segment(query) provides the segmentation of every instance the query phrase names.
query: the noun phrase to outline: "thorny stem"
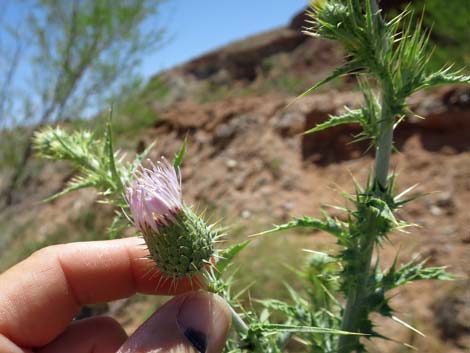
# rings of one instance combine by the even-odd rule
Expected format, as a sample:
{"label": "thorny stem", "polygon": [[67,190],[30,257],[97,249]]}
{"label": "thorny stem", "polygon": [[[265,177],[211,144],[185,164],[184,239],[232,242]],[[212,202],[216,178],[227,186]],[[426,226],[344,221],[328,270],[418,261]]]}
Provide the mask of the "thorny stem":
{"label": "thorny stem", "polygon": [[388,108],[388,98],[383,95],[382,97],[381,104],[382,108],[380,126],[380,135],[377,144],[375,160],[375,166],[374,170],[375,176],[375,180],[383,190],[387,185],[387,179],[393,143],[393,127],[394,123],[393,119],[393,115]]}
{"label": "thorny stem", "polygon": [[[342,320],[341,330],[351,332],[357,332],[360,324],[360,320],[364,317],[364,299],[368,296],[367,281],[374,245],[374,237],[370,237],[364,240],[358,247],[362,249],[360,269],[358,269],[359,275],[360,276],[355,286],[350,291],[347,298],[347,301]],[[358,346],[359,336],[349,335],[343,335],[339,337],[338,348],[338,353],[348,353]]]}
{"label": "thorny stem", "polygon": [[232,324],[233,322],[235,328],[239,334],[245,335],[247,334],[249,329],[247,325],[243,320],[233,308],[230,304],[229,306],[232,317]]}
{"label": "thorny stem", "polygon": [[[357,332],[361,324],[361,320],[367,319],[368,313],[364,303],[369,294],[367,284],[376,236],[375,234],[365,235],[357,244],[355,251],[359,254],[361,254],[357,271],[358,279],[354,287],[349,290],[345,309],[343,315],[341,327],[342,331]],[[380,188],[385,189],[387,185],[387,181],[391,152],[392,154],[393,138],[394,117],[389,107],[390,98],[387,94],[389,87],[386,87],[386,83],[381,82],[381,113],[379,125],[380,134],[378,138],[375,156],[374,178],[373,183],[377,183]],[[360,337],[351,335],[343,335],[339,337],[338,346],[338,353],[349,353],[358,347]],[[371,8],[375,16],[379,16],[381,20],[377,4],[375,0],[371,0]]]}
{"label": "thorny stem", "polygon": [[[279,347],[281,350],[281,351],[286,347],[293,335],[293,333],[291,332],[286,332],[282,333],[279,339]],[[289,319],[287,323],[286,321],[286,324],[291,324],[292,322],[293,321]]]}
{"label": "thorny stem", "polygon": [[[232,321],[234,327],[238,334],[242,336],[247,334],[249,330],[248,326],[243,320],[230,303],[231,302],[227,301],[231,313]],[[204,282],[207,286],[207,291],[220,295],[221,297],[225,297],[224,293],[220,293],[220,292],[216,290],[214,285],[215,281],[209,272],[206,271],[206,275],[202,277]]]}
{"label": "thorny stem", "polygon": [[[364,234],[363,238],[356,244],[355,252],[360,255],[358,259],[359,263],[357,270],[358,279],[355,286],[351,288],[348,294],[346,307],[343,316],[341,328],[342,331],[356,332],[360,326],[360,321],[365,319],[369,313],[365,312],[364,302],[369,295],[367,283],[372,257],[376,236],[376,234]],[[382,95],[381,105],[382,109],[380,127],[380,136],[378,140],[376,151],[374,172],[375,176],[375,181],[381,189],[387,187],[387,178],[393,142],[393,115],[388,108],[388,98],[384,95]],[[338,353],[349,353],[356,347],[359,340],[359,336],[348,335],[344,335],[339,338]]]}

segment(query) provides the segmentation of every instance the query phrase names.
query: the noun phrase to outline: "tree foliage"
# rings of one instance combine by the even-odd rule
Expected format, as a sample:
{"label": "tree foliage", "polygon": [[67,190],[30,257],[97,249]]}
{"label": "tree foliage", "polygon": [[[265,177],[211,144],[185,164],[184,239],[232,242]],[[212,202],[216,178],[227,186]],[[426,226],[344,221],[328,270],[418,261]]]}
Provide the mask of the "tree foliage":
{"label": "tree foliage", "polygon": [[[163,30],[158,22],[158,11],[162,0],[25,0],[25,4],[29,6],[29,15],[26,27],[22,31],[19,39],[28,44],[30,70],[19,68],[22,75],[16,75],[18,79],[25,80],[24,85],[14,81],[21,90],[24,97],[24,104],[17,99],[14,103],[17,109],[9,111],[0,104],[0,128],[10,128],[16,124],[26,124],[41,125],[58,122],[67,119],[81,118],[101,111],[138,77],[137,69],[142,58],[162,44]],[[4,192],[7,205],[12,203],[14,190],[21,184],[26,165],[31,154],[31,143],[27,142],[22,148],[16,149],[15,159],[4,155],[15,163],[14,172],[9,185]],[[14,89],[0,90],[0,97],[14,94]],[[25,75],[29,70],[32,76]]]}
{"label": "tree foliage", "polygon": [[68,2],[57,0],[36,0],[34,10],[30,16],[30,33],[32,41],[36,46],[33,55],[35,82],[34,87],[42,110],[38,123],[54,122],[62,119],[79,117],[90,108],[102,108],[101,103],[117,94],[122,86],[129,83],[136,73],[136,69],[143,55],[155,49],[162,39],[162,30],[156,23],[158,6],[162,0],[92,0],[75,0]]}

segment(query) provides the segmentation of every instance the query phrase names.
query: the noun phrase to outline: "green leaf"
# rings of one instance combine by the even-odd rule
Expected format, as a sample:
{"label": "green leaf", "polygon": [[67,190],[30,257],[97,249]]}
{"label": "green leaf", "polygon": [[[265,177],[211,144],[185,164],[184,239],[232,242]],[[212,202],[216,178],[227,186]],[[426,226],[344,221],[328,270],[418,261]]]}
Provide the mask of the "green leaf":
{"label": "green leaf", "polygon": [[304,92],[297,97],[291,102],[287,105],[290,106],[298,100],[302,98],[311,93],[325,84],[331,81],[336,78],[347,74],[353,71],[359,70],[361,67],[361,65],[353,60],[351,60],[341,67],[334,70],[329,76],[322,80],[317,83],[309,89]]}
{"label": "green leaf", "polygon": [[187,147],[187,138],[186,136],[181,147],[177,154],[175,155],[173,163],[175,169],[179,169],[183,161],[183,158],[185,154]]}
{"label": "green leaf", "polygon": [[318,327],[304,326],[284,324],[262,324],[260,330],[266,332],[282,332],[305,333],[321,333],[343,335],[359,335],[363,336],[366,334],[350,332],[340,330]]}
{"label": "green leaf", "polygon": [[280,300],[272,299],[267,299],[265,300],[257,300],[257,302],[261,304],[266,308],[271,310],[280,312],[287,315],[291,315],[292,317],[292,312],[295,310],[290,305]]}
{"label": "green leaf", "polygon": [[217,263],[216,268],[218,273],[217,276],[220,277],[224,272],[227,267],[231,262],[235,256],[247,246],[250,242],[250,240],[245,241],[231,246],[225,250],[219,255],[220,259]]}
{"label": "green leaf", "polygon": [[117,213],[113,219],[112,223],[107,229],[107,234],[109,239],[116,239],[121,231],[122,231],[130,226],[129,222],[127,220],[123,215],[122,213],[115,212]]}
{"label": "green leaf", "polygon": [[95,186],[96,184],[95,180],[89,179],[91,178],[76,177],[71,180],[68,184],[66,188],[59,192],[43,200],[43,202],[49,202],[54,200],[68,193],[81,189]]}
{"label": "green leaf", "polygon": [[416,257],[407,263],[402,265],[397,271],[396,268],[396,259],[388,271],[388,273],[384,275],[381,281],[385,291],[398,287],[417,280],[454,280],[455,276],[446,272],[446,266],[434,267],[424,267],[427,261],[416,262]]}
{"label": "green leaf", "polygon": [[304,134],[308,134],[317,132],[339,125],[343,124],[356,123],[360,123],[363,116],[363,113],[361,109],[355,110],[348,110],[346,113],[339,116],[330,116],[329,120],[325,122],[321,123],[310,129],[304,132]]}
{"label": "green leaf", "polygon": [[460,75],[459,71],[452,73],[449,72],[452,67],[447,67],[435,73],[429,75],[425,78],[421,84],[416,90],[424,88],[428,88],[439,85],[446,84],[466,83],[470,83],[470,76],[461,74]]}
{"label": "green leaf", "polygon": [[105,148],[108,159],[110,171],[111,171],[112,178],[118,189],[119,194],[124,192],[124,187],[120,176],[116,168],[114,153],[113,149],[112,130],[112,108],[110,111],[108,120],[106,125],[105,140]]}
{"label": "green leaf", "polygon": [[272,229],[268,230],[252,235],[252,237],[255,236],[270,234],[276,232],[299,228],[310,228],[318,230],[322,230],[331,234],[337,237],[342,237],[343,233],[343,229],[339,221],[333,219],[329,217],[324,221],[316,218],[306,216],[301,218],[296,218],[289,222],[284,224],[279,225],[275,225]]}
{"label": "green leaf", "polygon": [[376,210],[377,214],[377,216],[385,222],[394,225],[398,225],[398,221],[396,220],[395,216],[389,206],[386,202],[380,199],[376,198],[371,198],[373,199],[370,199],[368,204],[370,208]]}

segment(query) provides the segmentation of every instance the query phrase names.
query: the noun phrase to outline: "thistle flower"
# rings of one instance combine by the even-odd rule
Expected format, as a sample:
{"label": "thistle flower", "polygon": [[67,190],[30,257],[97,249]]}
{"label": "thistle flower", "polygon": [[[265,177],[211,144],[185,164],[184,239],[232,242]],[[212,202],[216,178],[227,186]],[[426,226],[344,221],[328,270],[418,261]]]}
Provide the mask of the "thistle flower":
{"label": "thistle flower", "polygon": [[150,253],[150,257],[165,276],[174,279],[184,277],[189,277],[203,270],[214,253],[213,244],[217,236],[217,232],[204,222],[202,218],[195,214],[189,206],[185,205],[182,199],[180,170],[163,158],[156,165],[152,163],[152,169],[141,167],[135,174],[133,180],[127,189],[126,194],[132,215],[135,227],[141,231]]}

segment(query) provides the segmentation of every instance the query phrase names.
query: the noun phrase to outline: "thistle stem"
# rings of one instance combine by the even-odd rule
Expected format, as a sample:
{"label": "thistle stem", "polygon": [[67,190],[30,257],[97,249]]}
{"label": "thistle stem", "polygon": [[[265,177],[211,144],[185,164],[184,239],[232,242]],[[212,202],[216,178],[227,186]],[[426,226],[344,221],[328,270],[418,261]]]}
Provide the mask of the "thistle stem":
{"label": "thistle stem", "polygon": [[390,159],[392,151],[393,141],[393,117],[388,110],[386,106],[386,98],[382,98],[382,110],[380,128],[381,133],[377,144],[375,160],[375,166],[374,170],[375,176],[375,181],[384,189],[387,185],[387,181]]}
{"label": "thistle stem", "polygon": [[[232,322],[238,334],[242,335],[246,335],[248,333],[249,329],[248,325],[246,324],[230,303],[230,301],[226,299],[226,301],[229,307],[230,313],[231,311]],[[223,298],[227,298],[226,294],[224,290],[221,291],[216,289],[218,287],[216,284],[216,280],[212,273],[206,270],[205,275],[201,278],[207,286],[207,290],[212,293],[215,293]]]}
{"label": "thistle stem", "polygon": [[[353,250],[358,254],[358,263],[356,276],[358,277],[354,287],[349,290],[346,306],[343,316],[341,330],[352,332],[357,332],[361,326],[361,321],[366,320],[369,315],[364,302],[367,299],[369,292],[367,285],[376,236],[373,232],[363,235],[362,239],[358,241]],[[381,189],[385,189],[387,186],[388,173],[393,143],[393,137],[394,117],[389,108],[389,97],[385,94],[386,88],[382,87],[380,126],[380,135],[377,142],[374,173],[375,179],[372,183],[378,183]],[[338,349],[338,353],[349,353],[359,346],[359,336],[344,335],[339,338]]]}
{"label": "thistle stem", "polygon": [[[361,326],[361,321],[367,320],[368,314],[364,301],[368,298],[369,293],[367,285],[376,235],[372,232],[363,236],[357,243],[354,250],[358,255],[358,264],[356,268],[358,277],[354,287],[349,290],[346,306],[343,316],[341,330],[352,332],[357,332]],[[390,159],[393,143],[393,115],[388,108],[388,100],[386,95],[382,95],[381,104],[382,107],[380,125],[380,135],[377,143],[375,161],[375,167],[374,172],[375,178],[374,183],[378,183],[381,189],[386,188]],[[338,349],[338,353],[349,353],[357,347],[359,342],[359,336],[344,335],[339,338]]]}
{"label": "thistle stem", "polygon": [[[348,292],[346,306],[342,317],[341,331],[358,332],[364,321],[368,319],[369,312],[365,303],[370,293],[367,283],[369,275],[375,241],[377,236],[373,232],[363,234],[362,239],[358,240],[354,247],[354,252],[358,254],[356,273],[357,279],[354,286],[350,288]],[[373,183],[376,184],[383,190],[387,187],[387,182],[390,160],[393,144],[394,115],[390,108],[390,102],[391,98],[388,94],[391,90],[388,84],[388,80],[380,81],[381,95],[381,110],[379,124],[379,135],[377,140]],[[359,336],[345,335],[339,337],[338,346],[338,353],[349,353],[359,347]],[[374,0],[370,0],[372,12],[382,20],[378,10],[377,2]]]}
{"label": "thistle stem", "polygon": [[[368,314],[364,312],[364,300],[368,297],[367,283],[367,279],[371,261],[374,246],[373,237],[369,237],[369,239],[364,239],[362,246],[364,251],[362,254],[361,263],[358,268],[358,272],[360,277],[357,282],[355,287],[350,290],[347,297],[347,301],[342,320],[341,329],[342,331],[357,332],[360,326],[360,321]],[[338,346],[338,353],[348,353],[354,350],[359,345],[359,337],[352,335],[343,335],[339,337]]]}
{"label": "thistle stem", "polygon": [[247,325],[243,320],[233,308],[230,304],[229,306],[232,317],[232,322],[238,333],[245,335],[247,334],[249,329]]}

